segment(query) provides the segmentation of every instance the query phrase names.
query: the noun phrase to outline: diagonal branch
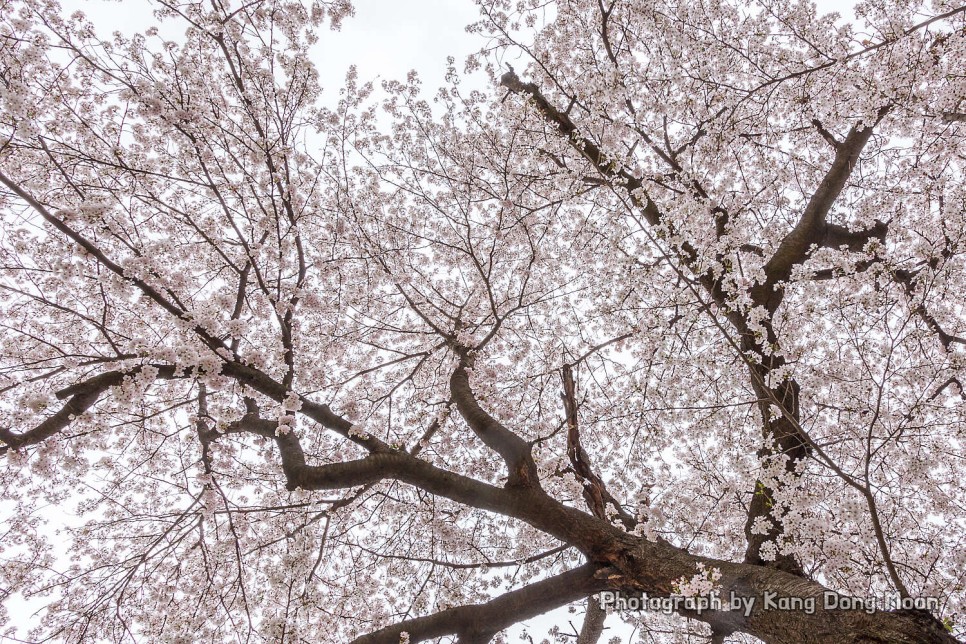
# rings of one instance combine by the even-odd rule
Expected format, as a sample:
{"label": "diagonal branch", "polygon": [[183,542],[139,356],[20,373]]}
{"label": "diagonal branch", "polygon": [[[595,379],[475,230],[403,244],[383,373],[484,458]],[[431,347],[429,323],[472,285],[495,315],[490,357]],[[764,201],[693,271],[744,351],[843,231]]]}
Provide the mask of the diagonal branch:
{"label": "diagonal branch", "polygon": [[[836,200],[843,190],[857,163],[861,153],[872,136],[875,127],[888,113],[890,106],[880,108],[872,125],[859,124],[852,127],[845,139],[836,146],[833,162],[808,202],[798,223],[783,239],[774,253],[764,266],[766,280],[753,291],[752,296],[756,303],[764,306],[772,313],[777,309],[783,297],[781,289],[774,289],[777,284],[787,281],[791,275],[793,267],[805,261],[812,245],[823,245],[836,246],[836,238],[846,239],[845,244],[851,247],[856,241],[853,234],[839,226],[830,228],[826,221],[827,216]],[[884,224],[877,224],[869,236],[885,235]]]}
{"label": "diagonal branch", "polygon": [[966,345],[966,339],[946,331],[939,322],[927,309],[924,301],[915,305],[916,294],[915,273],[900,269],[888,271],[889,276],[898,284],[909,299],[912,310],[938,338],[944,349],[948,352],[953,344]]}
{"label": "diagonal branch", "polygon": [[[314,402],[303,396],[298,396],[301,404],[300,412],[320,425],[345,437],[373,453],[390,451],[391,447],[383,441],[373,436],[355,431],[352,423],[334,412],[327,404]],[[277,402],[283,402],[292,392],[285,385],[258,369],[236,361],[230,361],[223,364],[221,373],[236,380],[240,384],[247,386]]]}
{"label": "diagonal branch", "polygon": [[259,417],[256,403],[249,399],[246,403],[248,411],[243,418],[228,425],[224,433],[251,433],[274,440],[280,451],[287,489],[330,490],[375,484],[383,480],[396,480],[462,504],[519,519],[576,548],[595,561],[608,562],[617,555],[607,541],[626,533],[584,512],[564,505],[550,497],[540,488],[516,487],[501,488],[436,466],[403,450],[390,449],[373,452],[361,459],[320,465],[307,465],[304,451],[295,432],[280,432],[278,422]]}
{"label": "diagonal branch", "polygon": [[[182,318],[187,312],[180,304],[167,298],[156,289],[142,279],[130,275],[93,243],[54,214],[45,206],[15,182],[0,172],[0,182],[7,186],[12,192],[22,199],[46,221],[82,248],[108,270],[125,280],[133,284],[150,299],[177,318]],[[194,331],[211,349],[224,348],[224,344],[200,326],[195,326]]]}
{"label": "diagonal branch", "polygon": [[[788,379],[775,392],[766,386],[769,373],[785,364],[783,357],[772,349],[778,342],[769,318],[759,322],[765,333],[757,334],[748,319],[733,303],[723,288],[721,279],[709,269],[700,265],[698,250],[686,239],[679,239],[672,246],[676,259],[697,276],[697,281],[710,295],[740,336],[740,343],[735,343],[735,348],[747,363],[758,399],[767,400],[770,394],[798,414],[798,384]],[[577,128],[567,113],[561,112],[551,104],[534,83],[523,83],[512,70],[501,77],[501,83],[511,91],[529,97],[543,116],[568,138],[570,145],[583,154],[614,187],[622,187],[627,193],[633,206],[638,209],[650,226],[664,225],[670,231],[669,236],[677,237],[673,226],[646,192],[641,180],[607,158],[592,141],[579,135]],[[767,439],[774,438],[779,452],[787,455],[786,470],[795,475],[796,463],[807,456],[807,437],[801,436],[796,424],[785,422],[783,416],[772,422],[766,404],[761,407],[764,433]],[[766,498],[755,495],[751,503],[746,534],[748,538],[747,562],[752,563],[765,563],[759,552],[765,540],[774,540],[780,536],[782,527],[779,521],[768,519],[772,527],[766,535],[753,534],[751,527],[759,517],[769,518],[771,507]],[[776,567],[800,575],[801,568],[793,557],[782,555],[772,564]],[[771,450],[763,450],[758,455],[763,460],[771,455]],[[675,265],[675,270],[691,284],[681,268]],[[748,352],[753,353],[759,360],[749,360]],[[723,264],[728,260],[720,255],[717,260]],[[757,301],[760,305],[765,298],[760,293]],[[760,483],[756,481],[755,490],[762,489]],[[772,491],[765,490],[770,498]]]}
{"label": "diagonal branch", "polygon": [[[102,394],[112,387],[120,385],[125,378],[134,377],[142,372],[143,367],[138,367],[129,371],[115,371],[107,372],[57,391],[54,395],[60,400],[68,399],[66,403],[55,413],[33,428],[21,433],[15,433],[5,427],[0,427],[0,438],[6,445],[0,448],[0,455],[10,449],[16,450],[23,447],[40,443],[63,430],[78,416],[84,413],[99,400]],[[167,365],[151,365],[157,369],[157,378],[170,379],[175,378],[175,367]]]}
{"label": "diagonal branch", "polygon": [[409,641],[414,643],[448,635],[457,635],[461,642],[489,642],[494,635],[514,624],[576,601],[606,588],[602,567],[592,564],[586,564],[580,567],[511,592],[506,593],[486,603],[462,606],[445,610],[428,616],[407,620],[352,640],[351,644],[398,644],[402,633],[408,633]]}

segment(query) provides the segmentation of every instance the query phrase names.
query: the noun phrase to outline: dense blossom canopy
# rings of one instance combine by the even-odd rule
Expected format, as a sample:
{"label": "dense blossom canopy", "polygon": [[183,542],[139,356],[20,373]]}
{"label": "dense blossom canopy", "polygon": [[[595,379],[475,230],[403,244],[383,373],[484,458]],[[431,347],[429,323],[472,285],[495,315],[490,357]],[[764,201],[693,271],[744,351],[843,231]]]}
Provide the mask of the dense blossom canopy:
{"label": "dense blossom canopy", "polygon": [[[534,628],[529,641],[790,642],[948,642],[966,633],[966,444],[966,265],[966,7],[943,0],[864,0],[850,25],[799,0],[477,0],[481,20],[469,28],[483,48],[432,98],[414,75],[374,87],[351,72],[341,94],[321,90],[311,47],[353,12],[347,1],[155,0],[156,28],[109,37],[80,12],[69,15],[53,0],[0,0],[0,490],[0,620],[33,642],[504,642],[535,614],[571,606],[553,633]],[[751,611],[603,611],[593,597],[602,591],[662,598],[736,594],[760,599]],[[927,610],[766,610],[765,592],[787,597],[936,598]],[[463,73],[488,77],[487,91],[464,89]],[[20,614],[25,598],[43,609],[37,621]]]}

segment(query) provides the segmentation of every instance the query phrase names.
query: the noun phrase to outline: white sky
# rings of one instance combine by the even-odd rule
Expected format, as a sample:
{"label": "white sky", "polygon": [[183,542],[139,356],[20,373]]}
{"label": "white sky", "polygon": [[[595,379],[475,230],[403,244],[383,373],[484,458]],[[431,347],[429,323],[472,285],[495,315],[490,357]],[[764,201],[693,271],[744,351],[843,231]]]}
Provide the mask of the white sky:
{"label": "white sky", "polygon": [[355,0],[356,16],[344,22],[340,32],[321,32],[319,46],[320,58],[316,61],[321,75],[324,91],[337,91],[351,63],[357,65],[360,80],[389,79],[404,79],[410,70],[417,70],[425,88],[430,93],[443,84],[447,56],[455,56],[459,71],[465,57],[480,47],[481,40],[465,32],[465,26],[477,19],[476,6],[469,0]]}
{"label": "white sky", "polygon": [[[356,65],[361,82],[392,79],[404,80],[410,70],[417,70],[427,93],[431,96],[444,82],[447,55],[455,57],[459,72],[466,56],[478,50],[484,43],[480,38],[466,33],[465,27],[479,16],[473,0],[354,0],[356,15],[344,22],[340,31],[334,32],[326,28],[321,31],[316,62],[321,76],[324,103],[333,104],[350,65]],[[62,0],[62,5],[68,13],[78,9],[84,11],[104,36],[116,30],[124,32],[143,31],[155,22],[144,0]],[[850,19],[855,0],[817,0],[816,4],[823,13],[835,11]]]}
{"label": "white sky", "polygon": [[[316,61],[323,88],[323,103],[330,104],[336,99],[350,65],[356,65],[361,82],[393,79],[404,80],[410,70],[417,70],[426,90],[431,94],[444,83],[447,56],[454,56],[459,71],[466,56],[478,49],[483,41],[466,33],[465,27],[477,19],[478,13],[473,0],[353,0],[356,12],[355,16],[343,22],[341,31],[332,31],[325,25],[319,32]],[[142,32],[156,23],[145,0],[60,0],[66,15],[80,9],[88,16],[101,37],[108,37],[115,30],[123,33]]]}

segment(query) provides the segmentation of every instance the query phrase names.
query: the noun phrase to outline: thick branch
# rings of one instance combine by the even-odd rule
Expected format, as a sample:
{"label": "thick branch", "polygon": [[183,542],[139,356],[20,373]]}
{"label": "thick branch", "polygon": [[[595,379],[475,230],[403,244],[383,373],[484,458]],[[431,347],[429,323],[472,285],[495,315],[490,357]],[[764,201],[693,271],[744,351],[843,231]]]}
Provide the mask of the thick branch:
{"label": "thick branch", "polygon": [[[315,402],[299,395],[301,405],[300,412],[322,426],[334,431],[360,445],[371,452],[389,452],[391,449],[389,445],[375,437],[352,431],[353,423],[332,411],[328,405]],[[233,378],[241,384],[246,385],[277,402],[281,402],[289,396],[290,390],[284,385],[263,372],[247,365],[234,361],[223,364],[222,374]]]}
{"label": "thick branch", "polygon": [[[753,299],[774,313],[782,299],[781,290],[776,290],[774,285],[788,280],[794,266],[806,260],[811,245],[823,245],[838,246],[834,243],[837,238],[844,239],[846,245],[851,246],[858,241],[853,234],[839,226],[829,226],[826,222],[827,215],[844,188],[864,148],[872,136],[874,126],[888,113],[888,108],[881,108],[873,125],[855,125],[846,137],[835,149],[835,156],[831,166],[808,202],[798,223],[784,238],[775,252],[765,265],[766,281],[754,291]],[[884,234],[884,229],[877,224],[868,237]]]}
{"label": "thick branch", "polygon": [[606,611],[600,606],[600,602],[596,598],[592,597],[586,601],[586,610],[583,623],[580,631],[577,637],[576,644],[598,644],[601,636],[604,630],[604,625],[606,618]]}
{"label": "thick branch", "polygon": [[[755,609],[747,615],[737,611],[707,613],[696,617],[708,622],[717,632],[746,632],[769,642],[954,642],[930,614],[910,612],[901,613],[824,610],[821,602],[828,590],[819,584],[782,571],[746,563],[735,563],[699,557],[665,542],[644,540],[615,528],[604,521],[557,502],[539,490],[523,488],[500,488],[440,469],[405,452],[377,453],[356,461],[320,466],[307,466],[294,433],[276,436],[273,423],[246,416],[237,428],[273,436],[283,450],[283,464],[290,488],[329,489],[368,484],[384,479],[395,479],[463,504],[517,518],[584,552],[592,563],[578,570],[605,569],[606,588],[661,597],[671,595],[679,582],[696,574],[698,563],[722,571],[721,586],[725,598],[732,591],[743,597],[756,597]],[[482,606],[468,606],[405,622],[370,635],[358,642],[396,642],[401,632],[409,632],[412,641],[456,633],[465,642],[487,642],[494,633],[528,616],[514,606],[529,606],[538,613],[602,590],[605,584],[581,575],[568,585],[573,594],[550,580],[499,598]],[[780,597],[818,597],[817,611],[812,613],[763,609],[765,592]]]}
{"label": "thick branch", "polygon": [[[55,393],[56,397],[60,400],[68,399],[62,408],[33,428],[21,433],[15,433],[4,427],[0,427],[0,438],[7,446],[2,450],[15,449],[40,443],[63,430],[78,416],[86,412],[110,388],[121,384],[125,378],[134,377],[143,371],[141,366],[129,371],[115,371],[104,373],[84,381],[65,388]],[[157,364],[158,378],[170,379],[174,377],[175,367]]]}
{"label": "thick branch", "polygon": [[279,448],[287,489],[324,490],[339,489],[372,484],[388,479],[408,483],[427,492],[470,506],[501,514],[521,520],[580,550],[594,561],[608,562],[616,556],[611,539],[624,533],[610,525],[576,509],[565,506],[548,496],[539,488],[500,488],[438,467],[401,450],[375,452],[362,459],[316,466],[308,465],[297,435],[293,432],[280,433],[276,422],[260,418],[254,402],[249,401],[249,413],[226,428],[226,433],[249,432],[274,440]]}
{"label": "thick branch", "polygon": [[848,251],[857,252],[862,251],[867,243],[873,239],[884,243],[888,230],[888,226],[885,222],[877,221],[872,228],[860,231],[851,231],[846,227],[835,224],[825,224],[822,238],[819,242],[819,246],[836,249],[846,247]]}
{"label": "thick branch", "polygon": [[461,642],[488,642],[498,632],[514,624],[576,601],[607,587],[602,575],[595,575],[600,568],[590,563],[578,568],[505,594],[487,603],[463,606],[442,611],[429,616],[408,620],[355,639],[351,644],[399,644],[401,632],[409,633],[410,642],[417,642],[448,635],[458,635]]}
{"label": "thick branch", "polygon": [[464,358],[450,378],[450,390],[458,411],[475,434],[490,448],[502,457],[508,469],[508,478],[507,485],[511,487],[530,487],[539,488],[539,479],[529,443],[507,428],[483,409],[477,401],[470,386],[467,365],[468,360]]}
{"label": "thick branch", "polygon": [[[935,617],[923,610],[870,611],[842,609],[846,598],[815,582],[776,569],[759,566],[704,560],[706,568],[717,568],[722,574],[719,582],[721,603],[726,605],[733,592],[736,597],[755,599],[749,612],[736,608],[732,610],[708,611],[699,614],[683,611],[686,616],[708,623],[718,636],[739,632],[751,635],[769,644],[870,644],[874,643],[905,644],[956,644],[955,640]],[[776,607],[781,598],[795,598],[798,602],[811,601],[811,609],[783,610]],[[771,598],[774,604],[766,604],[766,596]],[[679,556],[672,553],[668,557],[675,558]]]}

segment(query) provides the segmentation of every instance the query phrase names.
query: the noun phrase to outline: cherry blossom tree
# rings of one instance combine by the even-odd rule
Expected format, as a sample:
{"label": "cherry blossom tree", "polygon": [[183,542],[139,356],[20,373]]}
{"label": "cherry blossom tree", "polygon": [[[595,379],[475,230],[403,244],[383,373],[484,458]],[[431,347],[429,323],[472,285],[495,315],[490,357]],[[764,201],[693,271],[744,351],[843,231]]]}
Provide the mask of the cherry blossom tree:
{"label": "cherry blossom tree", "polygon": [[[335,105],[320,89],[311,46],[353,12],[345,0],[155,1],[156,29],[107,38],[81,13],[67,15],[54,0],[0,0],[0,303],[0,431],[4,520],[0,564],[1,616],[13,635],[17,596],[45,604],[30,640],[81,642],[491,642],[519,635],[527,641],[898,642],[952,642],[962,635],[966,573],[964,318],[966,231],[966,7],[942,1],[867,0],[857,5],[854,26],[817,13],[809,2],[585,0],[478,0],[481,51],[429,101],[416,75],[375,88],[351,73]],[[671,613],[601,608],[600,596],[674,600]],[[518,624],[563,606],[573,613],[548,634]],[[488,74],[489,91],[463,89],[465,72]],[[788,611],[769,601],[817,601]]]}

